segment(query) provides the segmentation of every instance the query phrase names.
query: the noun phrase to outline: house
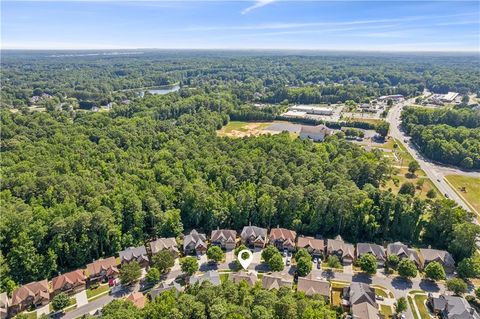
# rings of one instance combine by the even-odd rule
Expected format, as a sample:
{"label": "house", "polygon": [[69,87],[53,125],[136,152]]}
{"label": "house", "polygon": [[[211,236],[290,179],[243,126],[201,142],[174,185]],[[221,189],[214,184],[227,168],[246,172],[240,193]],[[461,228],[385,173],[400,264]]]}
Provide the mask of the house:
{"label": "house", "polygon": [[201,233],[198,233],[195,229],[190,232],[190,234],[184,237],[184,251],[185,255],[188,255],[194,252],[198,254],[204,254],[207,250],[208,246],[206,240],[206,235]]}
{"label": "house", "polygon": [[322,258],[324,255],[325,247],[324,240],[320,239],[316,239],[312,237],[304,237],[300,236],[297,240],[297,248],[299,249],[304,248],[313,256]]}
{"label": "house", "polygon": [[218,286],[222,283],[221,282],[218,271],[216,271],[210,270],[203,274],[201,274],[195,275],[190,277],[189,284],[193,285],[198,282],[200,284],[201,284],[206,281],[209,281],[214,286]]}
{"label": "house", "polygon": [[295,250],[295,246],[296,232],[288,229],[282,228],[277,227],[270,230],[269,240],[270,244],[272,244],[277,248],[281,250],[285,249],[289,251],[293,251]]}
{"label": "house", "polygon": [[446,251],[442,250],[432,249],[420,249],[419,254],[420,260],[423,268],[425,267],[430,263],[435,261],[442,265],[446,273],[450,274],[454,272],[455,268],[455,262],[451,254]]}
{"label": "house", "polygon": [[0,319],[4,319],[7,318],[10,305],[10,300],[6,292],[2,292],[4,293],[0,293]]}
{"label": "house", "polygon": [[126,299],[126,301],[129,301],[133,303],[135,307],[139,308],[137,309],[142,309],[145,307],[146,299],[144,295],[140,292],[132,292]]}
{"label": "house", "polygon": [[79,292],[86,289],[86,277],[83,270],[76,270],[71,272],[63,274],[53,278],[51,282],[52,286],[52,293],[55,295],[61,292],[68,293],[66,294],[71,294]]}
{"label": "house", "polygon": [[341,236],[338,236],[334,239],[327,239],[327,255],[336,255],[344,265],[349,265],[353,263],[355,256],[355,250],[353,245],[344,242]]}
{"label": "house", "polygon": [[437,298],[435,298],[430,295],[427,301],[427,304],[434,314],[435,313],[440,319],[480,319],[480,316],[476,310],[462,297],[441,295]]}
{"label": "house", "polygon": [[210,239],[211,243],[212,244],[220,247],[224,249],[231,250],[235,248],[236,244],[236,239],[237,233],[235,230],[223,229],[218,229],[212,231]]}
{"label": "house", "polygon": [[172,237],[168,238],[158,238],[157,240],[149,242],[147,247],[149,248],[150,255],[154,255],[159,252],[163,250],[167,250],[171,252],[174,256],[178,256],[179,252],[175,238]]}
{"label": "house", "polygon": [[392,255],[396,255],[398,256],[400,260],[406,259],[410,259],[411,260],[415,263],[417,267],[420,267],[421,265],[420,259],[418,254],[416,250],[412,249],[411,249],[406,245],[400,242],[394,242],[396,243],[391,243],[387,245],[387,256]]}
{"label": "house", "polygon": [[249,225],[244,227],[241,233],[241,239],[242,243],[248,246],[252,246],[257,247],[264,248],[266,244],[267,240],[267,229]]}
{"label": "house", "polygon": [[320,277],[316,277],[312,272],[308,276],[304,277],[298,277],[297,291],[303,291],[307,296],[311,296],[317,294],[322,296],[328,302],[330,299],[330,295],[331,291],[330,282],[325,280]]}
{"label": "house", "polygon": [[95,281],[99,280],[102,281],[106,281],[115,278],[119,275],[119,271],[117,267],[117,263],[115,257],[108,257],[110,258],[96,260],[93,263],[87,264],[86,273],[90,281]]}
{"label": "house", "polygon": [[256,273],[250,272],[238,272],[234,273],[230,273],[229,276],[229,280],[238,285],[241,281],[245,281],[250,287],[253,287],[257,281],[257,277]]}
{"label": "house", "polygon": [[32,306],[36,308],[48,304],[50,299],[48,282],[46,279],[41,281],[29,283],[18,288],[13,291],[10,309],[12,314],[15,314],[24,310]]}
{"label": "house", "polygon": [[148,266],[149,262],[149,258],[147,254],[145,246],[139,246],[137,247],[130,247],[124,250],[119,252],[120,260],[121,264],[128,263],[134,261],[138,262],[141,267],[141,268],[145,268]]}
{"label": "house", "polygon": [[281,272],[273,272],[275,273],[264,274],[262,281],[262,287],[265,289],[269,290],[274,289],[278,289],[282,287],[285,287],[292,288],[293,282],[293,277],[288,274],[289,273]]}
{"label": "house", "polygon": [[384,265],[386,260],[386,256],[385,249],[381,246],[376,244],[366,243],[358,243],[357,246],[356,253],[356,257],[357,259],[366,254],[370,254],[374,256],[376,258],[378,267],[379,266],[383,266]]}
{"label": "house", "polygon": [[182,292],[184,291],[184,287],[174,281],[170,284],[167,284],[163,282],[157,287],[153,288],[149,293],[150,299],[153,300],[162,293],[166,291],[172,290],[176,290],[177,294]]}
{"label": "house", "polygon": [[302,139],[309,139],[314,141],[315,142],[320,142],[324,140],[326,136],[330,135],[331,134],[331,130],[327,127],[324,125],[310,126],[302,125],[299,137]]}
{"label": "house", "polygon": [[378,305],[376,302],[374,289],[367,284],[358,282],[354,282],[348,287],[344,288],[343,293],[344,305],[351,310],[352,315],[354,319],[377,319],[384,318],[379,315]]}

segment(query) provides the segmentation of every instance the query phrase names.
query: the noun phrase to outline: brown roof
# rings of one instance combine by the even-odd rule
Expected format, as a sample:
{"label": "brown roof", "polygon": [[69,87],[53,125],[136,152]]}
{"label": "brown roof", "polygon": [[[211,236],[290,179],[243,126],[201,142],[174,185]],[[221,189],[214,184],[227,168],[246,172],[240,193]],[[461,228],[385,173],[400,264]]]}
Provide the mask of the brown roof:
{"label": "brown roof", "polygon": [[156,254],[162,250],[170,250],[178,253],[179,251],[177,247],[177,243],[175,239],[176,238],[170,237],[172,238],[160,238],[156,240],[149,243],[150,249],[152,254]]}
{"label": "brown roof", "polygon": [[107,271],[107,275],[110,275],[109,270],[114,273],[118,273],[117,264],[115,257],[108,257],[110,258],[96,260],[96,261],[87,265],[87,271],[89,276],[95,276],[99,275],[102,271]]}
{"label": "brown roof", "polygon": [[257,280],[257,275],[254,273],[238,272],[236,273],[230,273],[229,278],[230,281],[237,284],[241,282],[242,281],[246,281],[249,286],[254,286]]}
{"label": "brown roof", "polygon": [[293,284],[293,278],[287,273],[275,272],[273,273],[264,275],[262,281],[262,285],[264,289],[268,289],[269,290],[274,289],[278,289],[284,286],[289,287],[291,288]]}
{"label": "brown roof", "polygon": [[145,307],[145,297],[142,293],[138,292],[135,292],[131,294],[126,298],[127,301],[131,301],[137,308],[142,309]]}
{"label": "brown roof", "polygon": [[235,230],[223,229],[216,229],[218,230],[213,230],[211,234],[211,242],[219,242],[223,241],[235,243],[237,233]]}
{"label": "brown roof", "polygon": [[356,304],[352,305],[352,314],[354,319],[377,319],[381,318],[379,315],[379,311],[378,309],[367,302],[362,302],[364,303]]}
{"label": "brown roof", "polygon": [[290,241],[294,242],[296,238],[296,232],[294,231],[283,228],[274,228],[270,230],[269,240],[281,240],[285,241],[290,240]]}
{"label": "brown roof", "polygon": [[15,290],[12,295],[12,306],[18,305],[25,301],[29,297],[33,297],[33,301],[36,302],[43,299],[49,300],[48,282],[45,278],[45,280],[30,283],[20,287]]}
{"label": "brown roof", "polygon": [[442,264],[443,265],[454,266],[455,262],[452,256],[447,251],[434,249],[420,249],[420,255],[423,260],[424,263],[433,262],[431,261],[436,261]]}
{"label": "brown roof", "polygon": [[315,276],[312,273],[306,277],[298,277],[298,283],[297,290],[305,292],[306,295],[310,296],[315,294],[319,294],[326,297],[330,298],[330,284],[328,281],[324,280],[320,277],[319,278]]}
{"label": "brown roof", "polygon": [[76,286],[85,284],[86,278],[84,274],[83,270],[76,270],[74,271],[60,275],[52,279],[52,287],[53,291],[59,290],[63,288],[65,284],[69,284],[73,286]]}
{"label": "brown roof", "polygon": [[353,245],[351,244],[346,243],[341,239],[342,238],[337,236],[338,239],[328,239],[327,244],[327,249],[328,253],[331,253],[335,251],[342,251],[342,257],[351,256],[349,257],[353,258],[355,257],[354,250],[355,250]]}
{"label": "brown roof", "polygon": [[324,249],[324,241],[320,239],[316,239],[312,237],[299,237],[297,243],[297,247],[302,248],[310,247],[314,249],[315,250],[323,251]]}

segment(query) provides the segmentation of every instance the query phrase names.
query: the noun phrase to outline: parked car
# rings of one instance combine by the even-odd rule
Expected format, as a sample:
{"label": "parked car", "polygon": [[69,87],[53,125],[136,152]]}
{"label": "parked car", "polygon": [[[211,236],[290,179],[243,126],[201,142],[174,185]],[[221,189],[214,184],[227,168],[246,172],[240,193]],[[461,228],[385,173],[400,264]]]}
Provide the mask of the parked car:
{"label": "parked car", "polygon": [[317,269],[321,269],[321,263],[320,260],[317,264]]}
{"label": "parked car", "polygon": [[317,257],[314,257],[313,260],[314,263],[317,263],[318,260]]}
{"label": "parked car", "polygon": [[290,257],[287,257],[286,262],[286,266],[289,266],[291,262],[291,261]]}
{"label": "parked car", "polygon": [[287,249],[284,249],[283,252],[283,256],[286,257],[287,257],[287,253],[288,253]]}

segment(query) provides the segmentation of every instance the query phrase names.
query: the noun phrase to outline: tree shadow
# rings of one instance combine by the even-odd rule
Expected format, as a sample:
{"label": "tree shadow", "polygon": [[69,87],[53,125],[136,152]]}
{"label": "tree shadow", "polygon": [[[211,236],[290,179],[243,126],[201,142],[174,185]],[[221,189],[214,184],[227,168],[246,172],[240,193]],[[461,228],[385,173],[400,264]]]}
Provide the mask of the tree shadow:
{"label": "tree shadow", "polygon": [[371,276],[365,273],[357,273],[352,276],[352,281],[355,282],[360,282],[368,284],[370,284],[372,283],[372,279]]}
{"label": "tree shadow", "polygon": [[440,289],[437,283],[433,281],[425,279],[422,279],[419,285],[422,290],[429,292],[436,292],[440,291]]}
{"label": "tree shadow", "polygon": [[410,290],[412,287],[412,281],[406,278],[398,276],[399,277],[395,277],[391,282],[392,286],[396,289],[401,290]]}

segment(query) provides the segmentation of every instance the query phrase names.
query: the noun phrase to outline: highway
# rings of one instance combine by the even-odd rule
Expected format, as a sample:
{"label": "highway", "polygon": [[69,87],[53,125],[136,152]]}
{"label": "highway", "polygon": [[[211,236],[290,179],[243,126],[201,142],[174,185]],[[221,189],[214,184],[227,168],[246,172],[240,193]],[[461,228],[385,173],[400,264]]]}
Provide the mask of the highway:
{"label": "highway", "polygon": [[389,135],[398,140],[419,163],[421,168],[437,188],[442,193],[447,197],[455,201],[459,205],[468,211],[472,211],[472,209],[467,205],[463,199],[458,196],[454,189],[453,190],[443,177],[448,174],[461,174],[476,177],[480,177],[480,172],[467,172],[457,169],[436,164],[425,158],[417,151],[410,141],[410,138],[403,133],[400,129],[401,122],[400,117],[403,107],[410,105],[414,103],[414,99],[410,99],[393,105],[387,116],[387,120],[390,124],[390,128]]}

